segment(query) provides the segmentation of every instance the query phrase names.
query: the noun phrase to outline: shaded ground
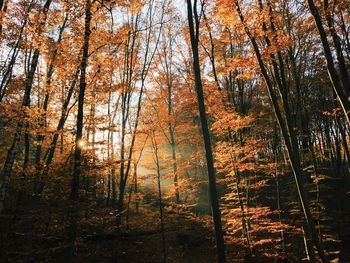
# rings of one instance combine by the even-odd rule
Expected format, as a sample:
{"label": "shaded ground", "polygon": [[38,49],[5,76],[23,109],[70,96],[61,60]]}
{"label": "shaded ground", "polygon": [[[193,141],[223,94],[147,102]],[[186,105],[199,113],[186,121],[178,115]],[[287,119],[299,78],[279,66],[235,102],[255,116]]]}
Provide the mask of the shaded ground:
{"label": "shaded ground", "polygon": [[[76,262],[113,262],[124,263],[162,262],[162,250],[161,233],[159,227],[158,210],[154,207],[141,207],[139,213],[130,214],[129,219],[124,218],[124,223],[122,227],[117,227],[115,214],[113,210],[92,202],[80,204],[79,216],[78,225],[78,236],[76,242]],[[8,212],[0,216],[1,235],[0,262],[67,262],[69,248],[68,243],[68,232],[69,222],[68,209],[64,206],[59,207],[46,204],[33,206],[23,205],[18,207],[15,211]],[[165,210],[165,231],[167,262],[172,263],[207,263],[216,262],[214,237],[209,217],[197,217],[189,213]],[[228,262],[247,262],[244,258],[244,249],[228,245]],[[256,258],[250,262],[277,262],[273,260],[261,259]]]}
{"label": "shaded ground", "polygon": [[[162,254],[161,231],[160,233],[158,215],[155,208],[142,208],[138,214],[130,214],[128,225],[124,224],[120,229],[116,225],[115,215],[113,210],[93,203],[85,204],[86,209],[79,211],[78,233],[76,253],[78,262],[161,262]],[[67,209],[63,207],[52,209],[44,205],[39,206],[21,206],[15,211],[0,216],[1,234],[0,262],[65,262],[67,258],[68,243],[67,238],[69,219]],[[168,262],[215,262],[215,250],[211,228],[207,225],[205,220],[200,221],[192,215],[183,213],[177,214],[167,211],[165,215],[165,227],[166,249]]]}

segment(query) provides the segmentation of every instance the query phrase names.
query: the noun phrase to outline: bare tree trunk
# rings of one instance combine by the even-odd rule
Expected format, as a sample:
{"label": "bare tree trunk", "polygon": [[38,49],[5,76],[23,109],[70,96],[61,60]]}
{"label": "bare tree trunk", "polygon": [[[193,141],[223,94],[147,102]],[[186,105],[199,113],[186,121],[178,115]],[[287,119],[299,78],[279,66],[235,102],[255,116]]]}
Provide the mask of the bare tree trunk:
{"label": "bare tree trunk", "polygon": [[243,201],[241,196],[240,183],[240,177],[239,172],[237,168],[234,168],[236,177],[235,179],[236,183],[236,190],[240,208],[241,210],[241,217],[242,217],[241,221],[242,225],[243,235],[246,240],[246,245],[248,249],[248,255],[251,259],[252,255],[252,251],[250,243],[249,233],[249,230],[247,226],[247,219]]}
{"label": "bare tree trunk", "polygon": [[166,263],[167,258],[166,251],[165,236],[164,215],[162,198],[161,183],[161,171],[159,158],[158,149],[158,145],[156,140],[156,136],[154,130],[152,132],[152,145],[154,157],[154,161],[156,165],[157,178],[158,196],[160,222],[160,226],[162,242],[162,246],[163,258],[162,262]]}
{"label": "bare tree trunk", "polygon": [[202,131],[207,163],[208,174],[210,195],[213,218],[215,231],[217,251],[218,262],[223,263],[226,261],[225,256],[225,247],[222,229],[221,216],[216,186],[216,182],[214,164],[210,135],[206,113],[203,90],[201,79],[200,67],[198,50],[199,36],[199,23],[200,23],[197,11],[197,1],[195,0],[193,7],[191,1],[192,0],[187,0],[188,25],[189,27],[191,44],[193,59],[193,68],[195,79],[196,91]]}
{"label": "bare tree trunk", "polygon": [[[129,173],[128,172],[130,168],[130,161],[128,158],[127,164],[125,170],[125,158],[126,152],[125,148],[126,127],[129,116],[130,111],[131,85],[131,79],[133,75],[133,66],[134,68],[133,60],[136,37],[137,34],[133,34],[132,38],[130,37],[131,33],[130,31],[129,34],[128,39],[125,44],[125,58],[124,79],[123,81],[126,86],[122,92],[121,97],[122,122],[121,125],[121,143],[120,156],[119,193],[118,197],[117,206],[118,213],[116,219],[116,220],[119,225],[122,221],[122,216],[124,208],[124,201],[125,191]],[[130,149],[131,155],[133,150],[133,140],[135,136],[136,129],[134,129],[133,137]],[[138,16],[135,23],[137,28],[138,20]],[[141,100],[142,94],[141,90],[139,101]],[[138,115],[136,118],[136,124],[138,121]]]}
{"label": "bare tree trunk", "polygon": [[69,243],[70,249],[69,258],[69,262],[75,262],[75,245],[77,228],[78,212],[79,185],[79,181],[81,174],[81,160],[83,128],[84,106],[84,99],[86,87],[86,72],[88,64],[89,48],[89,44],[91,32],[90,26],[92,17],[91,10],[91,0],[86,0],[85,5],[85,21],[84,36],[82,52],[82,58],[80,66],[80,81],[79,85],[78,106],[77,120],[76,127],[75,150],[74,156],[73,175],[72,179],[70,197],[71,201],[70,210],[70,224],[68,236],[69,236]]}
{"label": "bare tree trunk", "polygon": [[[109,162],[111,159],[111,150],[110,148],[114,146],[112,145],[110,140],[112,133],[111,129],[112,125],[111,110],[111,99],[112,93],[110,90],[108,93],[108,103],[107,108],[108,122],[107,141],[107,161]],[[110,204],[111,194],[111,179],[112,181],[111,174],[111,169],[109,169],[108,177],[107,196],[107,206],[111,205]]]}
{"label": "bare tree trunk", "polygon": [[175,130],[175,126],[173,118],[174,113],[173,110],[173,77],[172,73],[173,53],[173,44],[170,36],[168,46],[164,46],[164,64],[163,68],[166,75],[167,99],[166,103],[167,105],[168,113],[167,111],[168,117],[168,134],[167,138],[171,147],[171,156],[172,160],[173,176],[175,192],[175,199],[177,204],[181,203],[178,182],[177,156],[176,149]]}
{"label": "bare tree trunk", "polygon": [[80,67],[80,81],[79,85],[78,108],[76,130],[75,147],[73,175],[71,188],[71,192],[70,196],[71,200],[76,201],[79,196],[79,178],[81,174],[81,155],[82,149],[81,144],[83,133],[83,126],[84,104],[84,99],[86,87],[86,71],[88,63],[89,46],[89,42],[91,33],[90,25],[92,17],[91,14],[91,0],[86,0],[85,15],[85,23],[84,38],[82,59]]}
{"label": "bare tree trunk", "polygon": [[[116,177],[115,168],[113,167],[112,166],[111,173],[112,180],[111,185],[111,203],[112,207],[115,207],[116,199]],[[112,146],[111,153],[113,159],[114,157],[114,147],[113,142],[114,132],[112,132],[111,135],[111,148]]]}
{"label": "bare tree trunk", "polygon": [[171,143],[172,159],[172,163],[174,175],[174,183],[175,191],[176,203],[179,204],[181,203],[179,187],[178,182],[178,172],[177,165],[176,148],[176,144],[174,136],[173,128],[170,126],[169,125],[169,130]]}
{"label": "bare tree trunk", "polygon": [[[141,149],[137,160],[134,163],[133,172],[133,176],[132,180],[133,182],[130,188],[128,200],[127,211],[127,220],[126,218],[127,226],[128,228],[128,223],[130,204],[132,192],[133,187],[134,189],[134,191],[135,195],[136,195],[138,191],[137,178],[137,171],[138,165],[142,156],[143,151],[145,146],[148,139],[148,136],[147,136]],[[138,212],[138,202],[136,199],[135,208],[136,208],[136,212]]]}
{"label": "bare tree trunk", "polygon": [[[277,135],[278,137],[277,130],[277,124],[275,124],[274,127],[274,135],[275,133],[273,144],[273,150],[275,158],[275,172],[274,177],[276,185],[276,199],[278,214],[278,218],[281,225],[282,223],[282,219],[281,202],[280,185],[279,181],[278,166],[278,149],[277,144],[278,146],[278,142]],[[285,253],[285,236],[283,228],[281,226],[280,234],[281,232],[281,240],[282,252]]]}
{"label": "bare tree trunk", "polygon": [[3,27],[3,18],[7,10],[7,0],[0,0],[0,38],[2,33]]}

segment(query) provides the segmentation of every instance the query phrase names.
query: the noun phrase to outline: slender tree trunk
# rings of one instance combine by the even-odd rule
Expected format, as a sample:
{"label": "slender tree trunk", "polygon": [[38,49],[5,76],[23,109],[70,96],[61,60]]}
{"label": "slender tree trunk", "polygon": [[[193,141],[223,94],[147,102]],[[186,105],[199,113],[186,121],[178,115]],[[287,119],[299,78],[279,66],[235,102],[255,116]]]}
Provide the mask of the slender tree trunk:
{"label": "slender tree trunk", "polygon": [[[177,204],[181,203],[178,182],[177,162],[176,149],[175,130],[173,118],[173,92],[172,69],[172,63],[173,53],[172,44],[172,40],[170,37],[169,50],[165,49],[164,48],[165,66],[166,75],[167,83],[167,95],[168,121],[168,128],[169,138],[168,138],[171,148],[172,160],[172,164],[174,176],[173,178],[174,182],[175,194],[175,199]],[[168,61],[168,56],[169,58],[170,61]]]}
{"label": "slender tree trunk", "polygon": [[134,169],[132,179],[132,184],[130,186],[128,196],[127,208],[126,217],[126,226],[128,230],[129,228],[129,218],[130,206],[132,195],[132,193],[134,186],[136,190],[136,188],[135,184],[137,179],[136,180],[137,175],[136,168],[137,170],[135,163],[134,165]]}
{"label": "slender tree trunk", "polygon": [[336,116],[336,120],[337,124],[339,127],[340,132],[342,140],[342,142],[344,150],[346,156],[346,160],[348,169],[348,174],[350,171],[350,153],[349,148],[347,142],[347,138],[345,129],[347,128],[342,125],[342,124],[339,116]]}
{"label": "slender tree trunk", "polygon": [[89,42],[91,33],[90,25],[91,21],[91,0],[86,0],[85,13],[85,26],[84,35],[83,52],[82,59],[80,67],[80,81],[79,85],[78,106],[76,129],[75,147],[73,175],[72,182],[70,198],[75,201],[78,199],[79,193],[79,180],[81,173],[81,156],[82,148],[81,146],[83,133],[84,101],[86,86],[86,71],[88,63],[89,46]]}
{"label": "slender tree trunk", "polygon": [[26,125],[25,123],[24,144],[24,156],[23,165],[22,167],[24,175],[26,175],[26,170],[27,172],[29,164],[30,146],[30,136],[31,138],[29,131],[28,133],[29,126],[28,122]]}
{"label": "slender tree trunk", "polygon": [[[221,216],[216,186],[216,182],[213,156],[210,135],[206,113],[202,83],[198,50],[199,36],[199,21],[196,4],[192,7],[191,0],[187,0],[188,23],[190,34],[191,45],[193,58],[193,67],[198,105],[199,110],[204,143],[207,163],[208,174],[210,195],[216,239],[218,262],[223,263],[226,261],[225,256],[225,247],[222,229]],[[195,19],[195,25],[193,24]]]}
{"label": "slender tree trunk", "polygon": [[125,154],[126,127],[129,116],[130,109],[131,85],[131,80],[133,73],[133,58],[136,36],[134,33],[132,38],[130,37],[131,33],[129,31],[128,39],[125,44],[125,55],[123,82],[125,86],[123,92],[122,90],[121,99],[122,122],[121,125],[121,147],[120,152],[119,187],[119,192],[117,204],[117,209],[118,211],[116,220],[119,225],[122,221],[122,218],[124,206],[124,198],[126,186],[128,178],[128,172],[125,171],[129,166],[125,169]]}
{"label": "slender tree trunk", "polygon": [[3,30],[3,17],[4,17],[7,10],[7,0],[0,0],[0,37],[1,39],[1,35]]}
{"label": "slender tree trunk", "polygon": [[[125,129],[126,125],[125,114],[126,109],[125,108],[125,103],[122,103],[122,111],[123,111],[122,115],[122,119],[121,138],[120,162],[120,169],[119,192],[117,205],[118,213],[117,218],[117,222],[119,225],[122,221],[122,215],[124,207],[124,199],[125,189],[127,181],[127,177],[125,175],[125,146]],[[125,98],[122,98],[122,101],[125,101]]]}
{"label": "slender tree trunk", "polygon": [[[178,183],[178,176],[177,172],[178,172],[177,166],[176,149],[176,143],[174,133],[174,128],[170,122],[169,121],[168,126],[170,141],[172,157],[172,164],[174,176],[174,181],[175,193],[176,203],[178,204],[181,202],[180,197],[180,195]],[[169,103],[168,108],[172,107],[171,104],[171,102],[167,102]],[[169,116],[171,116],[171,110],[168,111],[170,112]],[[171,95],[168,96],[171,97]]]}
{"label": "slender tree trunk", "polygon": [[160,226],[162,242],[162,246],[163,258],[162,262],[166,262],[167,257],[166,252],[165,235],[164,216],[161,186],[161,171],[159,158],[158,149],[158,145],[156,140],[156,136],[154,131],[152,131],[152,144],[154,157],[154,161],[156,165],[157,178],[158,198],[159,210]]}
{"label": "slender tree trunk", "polygon": [[86,87],[86,72],[88,64],[89,46],[91,31],[90,26],[92,17],[91,10],[91,0],[86,0],[85,5],[85,22],[82,58],[80,66],[80,81],[79,85],[78,106],[77,120],[76,127],[75,150],[74,155],[73,176],[71,186],[71,191],[70,196],[71,202],[69,214],[70,214],[70,224],[68,236],[69,236],[70,253],[69,254],[69,262],[75,262],[75,243],[77,232],[78,209],[79,187],[79,181],[81,174],[81,162],[82,144],[83,128],[84,106],[84,99]]}
{"label": "slender tree trunk", "polygon": [[312,247],[310,247],[310,245],[307,239],[306,233],[305,232],[304,227],[301,227],[302,231],[302,234],[304,246],[306,258],[309,262],[316,263],[314,251]]}
{"label": "slender tree trunk", "polygon": [[[111,98],[112,94],[111,91],[109,91],[108,96],[108,104],[107,108],[108,122],[107,141],[107,161],[109,162],[111,159],[111,150],[110,148],[114,146],[110,142],[110,140],[112,132],[111,129],[112,125],[111,108]],[[112,182],[111,173],[111,169],[109,169],[108,177],[107,196],[107,206],[111,205],[110,204],[111,198],[111,180]]]}
{"label": "slender tree trunk", "polygon": [[134,167],[135,171],[134,189],[136,198],[135,199],[135,209],[136,213],[139,213],[139,199],[138,194],[137,196],[139,190],[138,187],[138,180],[137,171],[137,167]]}
{"label": "slender tree trunk", "polygon": [[[111,173],[112,180],[111,185],[111,203],[112,207],[115,207],[116,201],[116,179],[115,168],[113,167],[112,166]],[[114,157],[114,139],[113,141],[114,136],[114,132],[112,130],[110,141],[111,139],[111,148],[112,146],[111,153],[113,159]]]}
{"label": "slender tree trunk", "polygon": [[[282,220],[281,205],[281,199],[280,188],[279,177],[277,167],[278,167],[277,154],[276,155],[276,169],[275,173],[276,191],[276,201],[277,205],[279,222],[282,224]],[[283,228],[281,226],[280,234],[281,232],[281,240],[282,252],[285,253],[285,237]]]}
{"label": "slender tree trunk", "polygon": [[132,180],[133,182],[130,188],[128,200],[127,211],[127,216],[126,223],[127,221],[127,226],[128,228],[128,223],[130,204],[131,200],[132,190],[134,187],[134,191],[136,198],[135,207],[137,214],[138,212],[138,208],[139,206],[137,198],[138,187],[137,180],[137,171],[138,165],[142,156],[143,151],[145,146],[148,139],[148,136],[147,136],[141,149],[137,160],[134,163],[133,172],[133,176]]}
{"label": "slender tree trunk", "polygon": [[236,190],[240,208],[241,210],[241,217],[242,217],[241,221],[242,225],[243,235],[246,240],[246,245],[248,249],[248,253],[249,257],[252,257],[252,252],[251,248],[249,235],[248,231],[246,214],[243,201],[241,196],[240,183],[240,177],[238,169],[234,168],[236,177],[235,179],[236,183]]}

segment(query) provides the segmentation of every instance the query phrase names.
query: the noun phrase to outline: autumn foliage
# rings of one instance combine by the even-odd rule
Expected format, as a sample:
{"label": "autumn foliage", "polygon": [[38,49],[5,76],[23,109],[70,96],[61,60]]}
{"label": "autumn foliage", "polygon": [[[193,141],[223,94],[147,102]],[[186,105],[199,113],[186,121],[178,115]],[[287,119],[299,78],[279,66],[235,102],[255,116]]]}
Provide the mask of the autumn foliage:
{"label": "autumn foliage", "polygon": [[[0,4],[0,221],[1,238],[0,262],[51,262],[57,255],[57,260],[75,262],[216,262],[348,262],[350,255],[350,152],[349,148],[350,74],[350,2],[345,0],[246,0],[185,1],[157,0],[2,0]],[[89,242],[97,242],[97,249]]]}

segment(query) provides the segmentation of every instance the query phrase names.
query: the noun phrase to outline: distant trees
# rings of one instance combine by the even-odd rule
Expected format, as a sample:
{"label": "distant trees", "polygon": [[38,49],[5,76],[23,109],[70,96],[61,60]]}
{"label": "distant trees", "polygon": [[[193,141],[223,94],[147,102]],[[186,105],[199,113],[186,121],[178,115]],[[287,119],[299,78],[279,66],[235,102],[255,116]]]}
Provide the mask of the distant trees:
{"label": "distant trees", "polygon": [[[15,132],[12,143],[8,151],[6,159],[4,163],[2,172],[1,176],[0,189],[0,214],[4,207],[4,202],[8,188],[13,166],[18,150],[18,144],[22,136],[23,129],[28,128],[28,123],[26,123],[24,119],[28,117],[28,113],[31,101],[31,96],[34,78],[39,59],[40,53],[40,48],[42,44],[42,39],[41,39],[45,29],[44,29],[46,21],[48,16],[48,12],[52,1],[51,0],[47,0],[41,10],[39,14],[39,22],[36,29],[37,35],[35,36],[38,41],[35,48],[29,64],[29,69],[25,77],[24,88],[24,93],[23,97],[21,110],[23,115],[21,119],[17,122],[17,126]],[[26,146],[25,151],[24,168],[29,161],[29,136],[28,132],[25,132],[25,144]]]}

